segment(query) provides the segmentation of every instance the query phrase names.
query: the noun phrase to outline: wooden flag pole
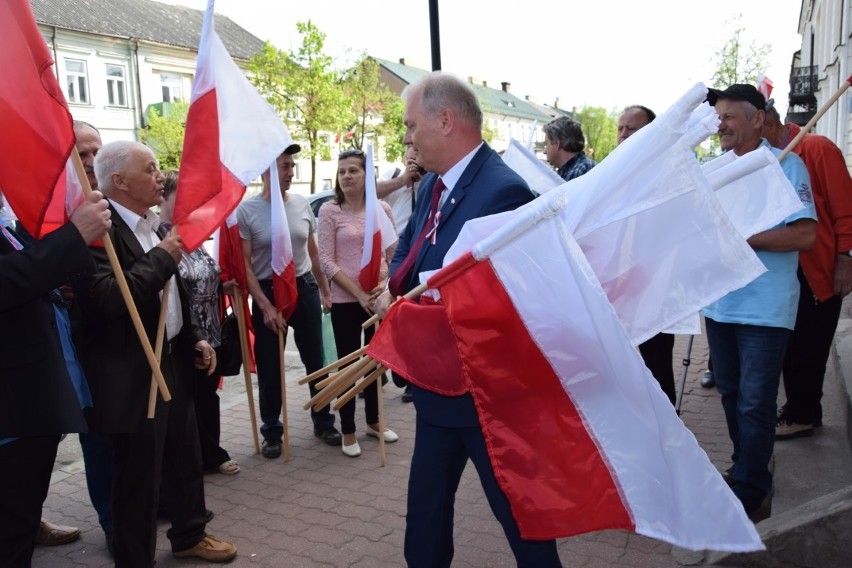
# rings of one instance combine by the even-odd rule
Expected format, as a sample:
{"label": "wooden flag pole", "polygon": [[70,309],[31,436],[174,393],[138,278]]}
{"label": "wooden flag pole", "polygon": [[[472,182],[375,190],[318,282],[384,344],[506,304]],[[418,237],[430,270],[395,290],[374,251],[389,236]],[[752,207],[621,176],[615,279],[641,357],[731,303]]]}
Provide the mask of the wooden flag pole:
{"label": "wooden flag pole", "polygon": [[[125,277],[117,257],[113,244],[108,233],[103,236],[102,240],[118,285],[145,354],[163,399],[167,401],[172,399],[163,377],[162,372],[143,325]],[[83,165],[75,145],[72,151],[71,156],[77,176],[80,180],[85,195],[89,195],[92,191]]]}
{"label": "wooden flag pole", "polygon": [[242,292],[238,286],[236,286],[232,298],[232,306],[237,320],[240,339],[240,345],[243,363],[243,372],[250,415],[254,446],[256,454],[260,453],[260,447],[255,406],[254,402],[253,389],[251,377],[251,358],[248,340],[246,317],[242,297]]}
{"label": "wooden flag pole", "polygon": [[283,440],[284,461],[288,463],[290,458],[289,449],[289,436],[288,431],[287,408],[286,386],[285,377],[285,364],[284,341],[285,336],[281,328],[284,324],[282,312],[277,313],[279,327],[278,332],[279,361],[280,367],[281,396],[282,404]]}
{"label": "wooden flag pole", "polygon": [[[422,283],[417,286],[404,295],[403,298],[408,299],[413,299],[418,297],[429,288],[427,283]],[[362,325],[362,329],[366,329],[376,324],[380,320],[379,315],[375,314],[367,320]]]}
{"label": "wooden flag pole", "polygon": [[376,371],[370,376],[377,375],[373,379],[376,383],[378,419],[378,435],[380,451],[380,463],[382,467],[386,466],[387,461],[386,456],[386,444],[384,436],[385,426],[383,407],[383,382],[382,378],[386,369],[380,364]]}
{"label": "wooden flag pole", "polygon": [[[155,355],[158,362],[162,361],[162,350],[164,341],[165,329],[165,322],[167,314],[168,301],[171,289],[171,279],[169,279],[164,287],[159,316],[155,345]],[[154,375],[152,372],[151,383],[149,393],[147,419],[153,419],[155,415],[155,410],[157,390],[157,383]]]}
{"label": "wooden flag pole", "polygon": [[852,84],[852,75],[841,84],[837,90],[815,114],[806,124],[787,146],[778,157],[779,162],[783,160],[814,126],[819,119],[823,116],[845,92]]}
{"label": "wooden flag pole", "polygon": [[310,382],[330,372],[335,370],[361,356],[366,350],[366,346],[365,346],[357,350],[318,370],[298,380],[298,384],[302,385]]}

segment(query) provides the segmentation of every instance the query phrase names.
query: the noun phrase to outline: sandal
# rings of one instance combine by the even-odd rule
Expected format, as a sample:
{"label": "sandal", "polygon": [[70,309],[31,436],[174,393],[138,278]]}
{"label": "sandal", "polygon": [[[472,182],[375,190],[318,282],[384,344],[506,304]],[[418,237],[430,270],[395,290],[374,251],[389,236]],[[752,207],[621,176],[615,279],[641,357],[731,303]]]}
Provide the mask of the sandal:
{"label": "sandal", "polygon": [[217,471],[222,474],[227,475],[235,475],[240,472],[240,468],[236,461],[229,460],[224,462],[217,467]]}

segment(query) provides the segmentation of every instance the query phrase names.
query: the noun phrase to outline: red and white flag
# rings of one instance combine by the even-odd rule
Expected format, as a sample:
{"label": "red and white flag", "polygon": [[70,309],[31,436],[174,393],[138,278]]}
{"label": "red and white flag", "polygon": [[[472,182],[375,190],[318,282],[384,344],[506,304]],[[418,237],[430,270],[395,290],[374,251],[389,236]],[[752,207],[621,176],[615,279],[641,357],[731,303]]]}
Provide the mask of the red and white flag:
{"label": "red and white flag", "polygon": [[273,289],[274,301],[277,311],[282,312],[283,320],[289,320],[295,310],[297,301],[297,290],[294,258],[287,217],[278,177],[277,160],[273,160],[270,169],[271,234],[271,246],[273,277]]}
{"label": "red and white flag", "polygon": [[761,74],[758,78],[756,87],[760,93],[764,95],[767,100],[770,98],[773,87],[773,82],[765,75]]}
{"label": "red and white flag", "polygon": [[8,0],[0,3],[0,83],[0,161],[0,188],[26,230],[33,236],[39,237],[46,233],[42,226],[49,209],[58,211],[61,225],[65,220],[65,202],[64,185],[58,183],[74,145],[72,119],[56,77],[50,52],[38,28],[28,0]]}
{"label": "red and white flag", "polygon": [[247,282],[244,258],[237,220],[236,212],[232,211],[228,216],[225,221],[214,234],[214,258],[220,266],[221,272],[220,277],[222,281],[235,280],[242,291],[246,294],[247,288]]}
{"label": "red and white flag", "polygon": [[364,241],[358,279],[362,289],[369,292],[378,285],[381,263],[386,251],[396,240],[397,236],[392,223],[377,197],[375,171],[373,164],[372,144],[367,147],[366,160],[365,203],[365,222]]}
{"label": "red and white flag", "polygon": [[174,213],[174,220],[186,248],[191,251],[203,243],[236,207],[250,182],[255,179],[293,142],[286,127],[276,112],[259,94],[231,58],[214,28],[214,0],[209,0],[204,19],[188,117]]}
{"label": "red and white flag", "polygon": [[[498,215],[480,239],[462,246],[456,260],[427,280],[441,295],[438,304],[421,306],[406,302],[395,304],[369,345],[368,354],[421,387],[448,395],[471,392],[496,476],[523,537],[533,539],[556,538],[619,527],[687,548],[743,552],[763,549],[760,538],[737,499],[681,420],[631,344],[701,307],[759,275],[764,268],[724,215],[691,152],[694,133],[691,112],[705,98],[706,87],[696,86],[665,115],[632,137],[593,171],[515,211]],[[653,231],[642,214],[652,211],[661,214]],[[713,131],[703,116],[698,118],[706,135]],[[592,179],[595,192],[574,182]],[[426,329],[429,343],[443,348],[422,349]],[[630,306],[630,297],[652,306]],[[653,250],[660,259],[652,264],[647,255]],[[647,129],[639,143],[627,144]],[[684,256],[691,248],[697,259]]]}

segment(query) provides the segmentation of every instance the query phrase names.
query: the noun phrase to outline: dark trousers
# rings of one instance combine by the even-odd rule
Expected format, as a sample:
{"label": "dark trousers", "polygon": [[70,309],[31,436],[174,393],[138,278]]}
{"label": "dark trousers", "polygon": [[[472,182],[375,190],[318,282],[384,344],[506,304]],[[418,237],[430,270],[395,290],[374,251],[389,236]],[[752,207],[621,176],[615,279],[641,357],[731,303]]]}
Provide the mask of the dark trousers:
{"label": "dark trousers", "polygon": [[783,376],[786,400],[783,410],[783,418],[788,421],[803,424],[811,424],[822,419],[821,397],[827,361],[841,311],[842,296],[833,296],[822,303],[815,297],[800,267],[798,274],[801,290],[795,327],[789,341],[783,367]]}
{"label": "dark trousers", "polygon": [[[231,459],[227,451],[220,446],[220,398],[218,394],[218,388],[220,381],[220,375],[217,371],[210,375],[205,371],[198,371],[196,375],[195,406],[203,469],[207,470],[215,468]],[[219,360],[218,351],[217,347],[217,360]]]}
{"label": "dark trousers", "polygon": [[111,435],[115,459],[115,476],[112,499],[115,562],[117,566],[153,566],[157,533],[157,513],[160,495],[161,475],[168,480],[168,489],[165,493],[171,526],[167,533],[173,551],[181,551],[193,547],[203,538],[206,520],[202,470],[196,418],[191,393],[183,392],[175,386],[176,368],[172,356],[167,354],[163,359],[163,373],[172,395],[172,400],[166,403],[158,397],[154,419],[145,421],[139,432]]}
{"label": "dark trousers", "polygon": [[[362,331],[364,339],[363,345],[368,344],[374,333],[374,326],[364,330],[361,326],[370,317],[358,302],[349,303],[333,303],[331,311],[332,323],[338,356],[342,357],[362,347]],[[375,381],[364,389],[366,424],[376,424],[378,420],[378,391],[377,382]],[[356,432],[355,420],[356,398],[353,398],[340,409],[341,429],[342,434],[352,434]]]}
{"label": "dark trousers", "polygon": [[646,366],[660,385],[663,391],[668,397],[672,404],[676,404],[676,392],[672,362],[674,342],[674,334],[659,333],[645,342],[639,345],[639,350]]}
{"label": "dark trousers", "polygon": [[39,528],[43,503],[47,495],[52,471],[61,435],[49,436],[20,438],[0,446],[0,469],[3,473],[0,483],[0,567],[7,568],[30,567],[35,539]]}
{"label": "dark trousers", "polygon": [[92,432],[88,433],[81,433],[79,437],[85,465],[87,487],[91,502],[98,515],[98,520],[108,540],[112,538],[112,521],[111,498],[112,486],[115,475],[114,460],[115,459],[110,438],[102,434]]}
{"label": "dark trousers", "polygon": [[469,457],[476,468],[491,509],[503,528],[519,568],[545,568],[561,566],[555,540],[535,541],[522,539],[512,516],[508,500],[496,481],[480,427],[443,427],[430,424],[417,415],[414,451],[409,477],[404,554],[410,568],[442,568],[451,566],[454,553],[453,538],[453,522],[455,494]]}
{"label": "dark trousers", "polygon": [[[262,422],[261,433],[264,439],[281,441],[283,433],[283,426],[280,420],[282,401],[278,347],[278,336],[264,324],[262,310],[253,300],[252,309],[252,319],[255,335],[254,350],[257,368],[260,413]],[[293,329],[295,342],[307,375],[323,367],[322,326],[320,298],[316,281],[310,273],[297,277],[297,289],[298,297],[296,309],[288,322],[288,327]],[[335,418],[329,407],[325,406],[318,412],[311,411],[311,418],[316,432],[323,432],[333,428]],[[271,280],[264,280],[259,282],[263,293],[270,299],[274,298]],[[309,386],[311,397],[315,396],[317,392],[313,382]]]}

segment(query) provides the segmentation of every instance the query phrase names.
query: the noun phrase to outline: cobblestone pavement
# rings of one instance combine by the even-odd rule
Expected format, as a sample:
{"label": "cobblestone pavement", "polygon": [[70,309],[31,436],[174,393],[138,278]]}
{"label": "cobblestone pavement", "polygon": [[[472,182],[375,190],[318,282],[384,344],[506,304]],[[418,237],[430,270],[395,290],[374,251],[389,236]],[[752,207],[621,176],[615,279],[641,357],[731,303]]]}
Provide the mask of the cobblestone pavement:
{"label": "cobblestone pavement", "polygon": [[[244,385],[241,377],[229,377],[222,408],[222,444],[241,465],[242,472],[232,477],[214,473],[205,477],[207,504],[217,515],[207,528],[212,535],[235,543],[240,551],[232,566],[381,568],[405,565],[402,555],[405,520],[407,479],[414,438],[414,408],[400,402],[401,391],[389,384],[384,393],[385,423],[399,434],[400,441],[387,446],[387,466],[381,467],[378,441],[363,434],[363,401],[358,401],[357,417],[362,455],[356,459],[345,457],[338,448],[327,446],[314,437],[307,412],[301,409],[308,396],[307,387],[295,383],[304,374],[295,351],[288,347],[287,359],[290,460],[268,460],[254,453]],[[86,490],[85,475],[79,461],[58,464],[44,511],[50,520],[82,527],[82,539],[66,546],[35,549],[34,566],[38,568],[61,566],[108,566],[112,564]],[[489,508],[474,469],[468,466],[456,498],[454,567],[507,567],[515,565],[507,543]],[[617,566],[659,568],[675,567],[691,555],[679,550],[674,555],[670,545],[623,531],[609,531],[559,540],[559,552],[565,567],[606,568]],[[707,364],[708,353],[704,336],[696,336],[688,369],[681,417],[718,468],[728,468],[731,447],[716,390],[700,388],[699,378]],[[157,559],[158,567],[203,565],[173,558],[165,534],[167,523],[161,523]],[[794,506],[803,496],[782,486],[782,477],[777,474],[774,512]],[[675,377],[679,387],[687,336],[678,336],[675,348]],[[786,452],[795,451],[798,440],[776,446],[776,465],[780,468]],[[73,448],[77,436],[71,436],[61,445]],[[823,431],[842,428],[828,422]]]}

